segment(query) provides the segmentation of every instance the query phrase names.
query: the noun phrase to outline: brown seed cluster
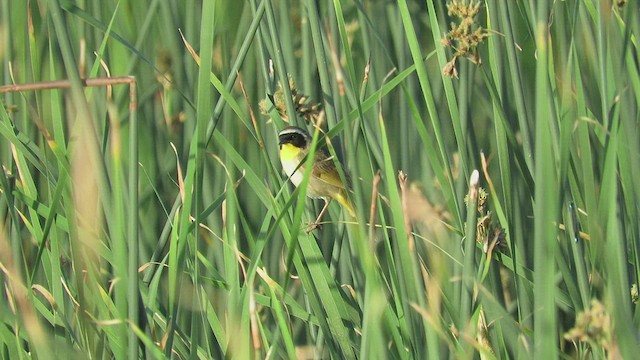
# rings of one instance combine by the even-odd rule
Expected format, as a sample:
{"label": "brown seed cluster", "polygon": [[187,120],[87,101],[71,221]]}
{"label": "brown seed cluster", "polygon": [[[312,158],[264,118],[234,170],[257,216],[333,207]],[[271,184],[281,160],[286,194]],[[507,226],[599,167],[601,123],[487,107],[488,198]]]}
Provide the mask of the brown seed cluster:
{"label": "brown seed cluster", "polygon": [[[323,117],[324,112],[320,103],[313,103],[309,101],[309,96],[302,94],[296,87],[291,77],[289,80],[289,85],[295,110],[298,114],[304,118],[307,123],[318,124],[319,119]],[[276,109],[283,120],[289,123],[289,117],[287,113],[285,98],[284,92],[282,88],[282,84],[279,83],[277,88],[271,99]],[[268,115],[269,111],[269,105],[266,99],[259,102],[260,110],[263,115]]]}
{"label": "brown seed cluster", "polygon": [[602,346],[610,352],[617,353],[617,346],[613,336],[614,332],[611,318],[605,306],[599,301],[594,299],[591,303],[591,307],[578,314],[574,328],[570,329],[564,336],[565,340],[574,341],[586,342]]}
{"label": "brown seed cluster", "polygon": [[[478,214],[476,234],[476,241],[483,245],[483,250],[486,254],[495,249],[501,252],[505,252],[507,249],[507,245],[505,241],[505,230],[499,226],[493,223],[493,215],[491,211],[486,209],[488,194],[484,188],[480,187],[478,190],[478,204],[477,208]],[[468,201],[468,194],[464,199],[466,204]]]}
{"label": "brown seed cluster", "polygon": [[458,23],[451,23],[451,29],[444,37],[441,41],[444,47],[451,47],[454,51],[453,58],[443,67],[443,74],[452,77],[458,77],[458,72],[456,68],[456,63],[458,59],[463,57],[468,59],[473,63],[477,65],[481,65],[481,60],[477,48],[489,35],[489,31],[476,22],[476,17],[480,9],[480,1],[453,0],[447,4],[448,14],[458,19]]}

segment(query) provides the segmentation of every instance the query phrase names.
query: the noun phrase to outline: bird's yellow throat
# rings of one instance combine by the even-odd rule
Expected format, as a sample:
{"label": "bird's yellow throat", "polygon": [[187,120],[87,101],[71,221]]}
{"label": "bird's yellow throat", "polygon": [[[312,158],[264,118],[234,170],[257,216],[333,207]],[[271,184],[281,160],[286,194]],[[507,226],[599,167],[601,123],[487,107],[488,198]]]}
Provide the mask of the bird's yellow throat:
{"label": "bird's yellow throat", "polygon": [[289,143],[284,143],[286,144],[282,144],[280,150],[280,154],[281,160],[285,161],[295,159],[299,159],[301,149]]}

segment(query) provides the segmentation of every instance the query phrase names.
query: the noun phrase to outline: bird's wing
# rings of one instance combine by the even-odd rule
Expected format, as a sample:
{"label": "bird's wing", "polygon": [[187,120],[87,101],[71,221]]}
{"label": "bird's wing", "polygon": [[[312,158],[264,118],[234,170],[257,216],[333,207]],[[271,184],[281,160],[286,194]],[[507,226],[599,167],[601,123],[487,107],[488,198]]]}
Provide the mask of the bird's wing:
{"label": "bird's wing", "polygon": [[[328,156],[325,152],[316,152],[315,161],[315,165],[313,171],[313,175],[317,178],[330,185],[341,188],[346,188],[341,179],[339,174],[336,170],[336,165],[333,158]],[[345,174],[347,182],[349,181],[347,173],[343,171]]]}

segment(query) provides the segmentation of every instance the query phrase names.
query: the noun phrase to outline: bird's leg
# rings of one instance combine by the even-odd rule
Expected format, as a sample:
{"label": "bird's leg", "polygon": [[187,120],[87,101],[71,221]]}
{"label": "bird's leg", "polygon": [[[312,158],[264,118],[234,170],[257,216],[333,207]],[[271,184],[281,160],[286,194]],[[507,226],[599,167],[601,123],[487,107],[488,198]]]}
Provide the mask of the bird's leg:
{"label": "bird's leg", "polygon": [[308,233],[320,226],[320,221],[327,210],[330,203],[331,199],[322,198],[324,199],[325,204],[314,223],[313,223],[307,228],[306,232]]}

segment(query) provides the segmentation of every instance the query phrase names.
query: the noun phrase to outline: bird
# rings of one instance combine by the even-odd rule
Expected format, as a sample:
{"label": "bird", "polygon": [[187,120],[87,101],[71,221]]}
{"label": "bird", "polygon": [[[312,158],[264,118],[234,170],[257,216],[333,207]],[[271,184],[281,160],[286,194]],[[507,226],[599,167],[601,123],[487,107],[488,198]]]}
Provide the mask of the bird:
{"label": "bird", "polygon": [[[314,153],[311,173],[308,181],[306,195],[311,198],[324,200],[324,206],[313,224],[307,228],[307,233],[317,228],[332,199],[336,200],[349,214],[352,219],[356,216],[353,205],[349,198],[347,187],[342,180],[336,167],[336,163],[333,158],[328,155],[324,149],[318,148]],[[308,159],[307,159],[311,145],[312,138],[306,130],[295,126],[287,126],[279,132],[280,160],[284,171],[294,185],[298,187],[303,180]]]}

